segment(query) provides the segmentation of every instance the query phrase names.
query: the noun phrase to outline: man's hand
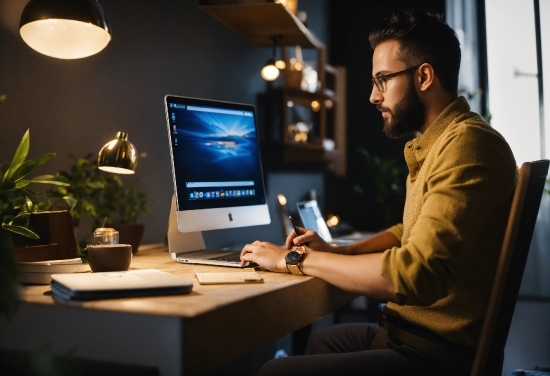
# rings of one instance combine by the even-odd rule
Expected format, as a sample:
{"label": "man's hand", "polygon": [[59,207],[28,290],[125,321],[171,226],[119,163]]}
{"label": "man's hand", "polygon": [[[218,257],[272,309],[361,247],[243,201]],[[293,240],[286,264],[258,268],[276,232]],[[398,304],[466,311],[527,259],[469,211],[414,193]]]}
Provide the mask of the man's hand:
{"label": "man's hand", "polygon": [[291,231],[286,240],[285,245],[287,249],[291,249],[295,246],[307,245],[308,247],[317,251],[334,252],[334,247],[333,247],[327,243],[314,231],[299,227],[298,229],[301,235],[297,236],[294,231]]}
{"label": "man's hand", "polygon": [[251,244],[246,244],[241,253],[241,266],[245,266],[246,262],[254,262],[263,267],[271,271],[278,272],[288,272],[286,265],[285,257],[289,250],[277,246],[268,242],[255,241]]}

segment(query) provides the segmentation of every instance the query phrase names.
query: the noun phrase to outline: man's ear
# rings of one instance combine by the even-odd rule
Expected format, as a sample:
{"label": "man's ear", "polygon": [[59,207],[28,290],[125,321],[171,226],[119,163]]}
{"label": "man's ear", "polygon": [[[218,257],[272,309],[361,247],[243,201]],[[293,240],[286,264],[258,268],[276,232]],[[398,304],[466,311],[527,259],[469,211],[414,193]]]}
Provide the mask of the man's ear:
{"label": "man's ear", "polygon": [[435,72],[432,65],[428,63],[423,63],[419,68],[419,74],[418,79],[419,87],[420,91],[426,91],[433,86],[436,79]]}

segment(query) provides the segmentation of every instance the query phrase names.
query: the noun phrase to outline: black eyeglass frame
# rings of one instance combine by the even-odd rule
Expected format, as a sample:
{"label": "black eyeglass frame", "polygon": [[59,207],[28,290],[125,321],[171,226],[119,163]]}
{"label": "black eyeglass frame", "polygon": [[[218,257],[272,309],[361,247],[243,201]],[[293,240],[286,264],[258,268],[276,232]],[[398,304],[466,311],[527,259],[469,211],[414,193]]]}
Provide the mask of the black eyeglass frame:
{"label": "black eyeglass frame", "polygon": [[376,87],[380,93],[384,93],[385,89],[384,84],[390,79],[406,73],[412,72],[420,67],[423,64],[418,64],[420,65],[413,66],[401,71],[396,72],[378,76],[374,77],[372,77],[372,87],[376,86]]}

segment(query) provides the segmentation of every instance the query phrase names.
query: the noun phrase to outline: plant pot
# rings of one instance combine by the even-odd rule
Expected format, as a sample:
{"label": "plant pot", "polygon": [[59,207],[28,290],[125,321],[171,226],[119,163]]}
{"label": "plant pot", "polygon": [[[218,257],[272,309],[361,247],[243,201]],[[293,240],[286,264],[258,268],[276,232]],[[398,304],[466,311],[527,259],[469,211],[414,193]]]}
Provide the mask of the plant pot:
{"label": "plant pot", "polygon": [[143,237],[145,226],[144,224],[107,223],[105,227],[113,228],[119,232],[119,244],[130,244],[132,247],[132,253],[135,254],[137,253]]}
{"label": "plant pot", "polygon": [[13,249],[14,257],[17,262],[36,261],[43,261],[55,259],[69,259],[77,257],[77,246],[72,224],[73,220],[67,210],[61,211],[51,211],[35,212],[31,214],[29,226],[41,238],[34,240],[18,235],[12,235],[15,243]]}

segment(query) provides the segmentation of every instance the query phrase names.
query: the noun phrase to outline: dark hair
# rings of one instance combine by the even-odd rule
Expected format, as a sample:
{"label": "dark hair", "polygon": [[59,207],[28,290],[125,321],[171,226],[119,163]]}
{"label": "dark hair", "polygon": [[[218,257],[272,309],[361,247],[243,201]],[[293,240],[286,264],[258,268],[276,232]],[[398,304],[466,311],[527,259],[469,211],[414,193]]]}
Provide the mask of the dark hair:
{"label": "dark hair", "polygon": [[461,56],[460,44],[456,34],[451,27],[444,22],[440,16],[417,10],[403,11],[393,11],[390,17],[380,22],[369,34],[369,42],[373,50],[381,43],[390,40],[396,40],[400,43],[399,58],[409,66],[425,63],[431,64],[443,87],[448,92],[456,94],[458,89],[458,80]]}

